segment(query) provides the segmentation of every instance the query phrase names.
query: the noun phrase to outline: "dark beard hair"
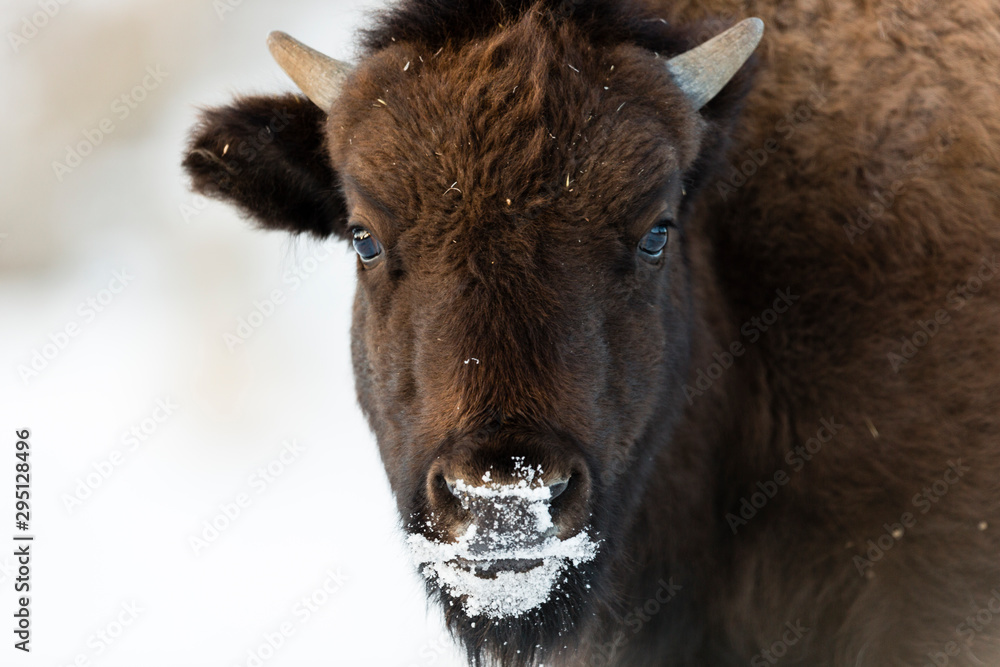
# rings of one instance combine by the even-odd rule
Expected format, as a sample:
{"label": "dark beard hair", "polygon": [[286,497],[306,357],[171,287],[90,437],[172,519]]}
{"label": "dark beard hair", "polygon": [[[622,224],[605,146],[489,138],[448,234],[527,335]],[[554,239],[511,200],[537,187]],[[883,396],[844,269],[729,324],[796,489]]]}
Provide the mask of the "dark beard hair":
{"label": "dark beard hair", "polygon": [[572,647],[580,642],[572,640],[598,599],[598,585],[602,559],[599,552],[594,561],[576,566],[569,564],[559,576],[546,601],[539,606],[517,615],[500,618],[493,618],[484,614],[470,616],[466,614],[464,601],[451,595],[435,580],[427,579],[428,596],[438,599],[444,611],[445,621],[450,632],[465,648],[470,665],[474,667],[487,667],[497,665],[505,667],[528,667],[546,662],[554,656],[572,652]]}

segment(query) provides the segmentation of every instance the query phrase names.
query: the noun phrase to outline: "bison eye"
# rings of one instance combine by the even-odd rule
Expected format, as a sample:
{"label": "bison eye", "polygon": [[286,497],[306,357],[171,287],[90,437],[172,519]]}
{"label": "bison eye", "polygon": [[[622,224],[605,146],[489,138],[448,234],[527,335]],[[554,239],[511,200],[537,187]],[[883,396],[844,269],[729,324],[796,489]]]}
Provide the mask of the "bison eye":
{"label": "bison eye", "polygon": [[669,229],[669,222],[665,221],[653,227],[639,242],[638,249],[641,255],[648,259],[657,259],[661,256],[668,241]]}
{"label": "bison eye", "polygon": [[367,230],[361,227],[357,227],[352,230],[353,240],[353,246],[362,262],[366,266],[372,266],[380,259],[383,254],[383,249],[381,243]]}

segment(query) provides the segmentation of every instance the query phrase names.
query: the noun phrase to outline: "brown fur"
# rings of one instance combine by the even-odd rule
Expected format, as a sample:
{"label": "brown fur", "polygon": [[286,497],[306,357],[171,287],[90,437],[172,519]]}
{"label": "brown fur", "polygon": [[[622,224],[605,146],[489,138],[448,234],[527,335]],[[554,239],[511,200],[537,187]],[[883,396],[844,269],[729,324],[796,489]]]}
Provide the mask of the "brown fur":
{"label": "brown fur", "polygon": [[[1000,89],[1000,12],[995,3],[872,2],[843,0],[669,2],[652,13],[597,1],[537,4],[414,0],[384,15],[365,38],[366,53],[318,135],[323,113],[293,98],[252,98],[206,116],[185,162],[197,188],[228,198],[265,225],[325,235],[364,225],[383,241],[387,260],[360,272],[353,331],[356,384],[408,530],[420,530],[437,509],[431,534],[446,537],[460,518],[436,482],[448,472],[472,476],[518,453],[576,481],[557,511],[564,536],[585,527],[605,539],[598,562],[577,572],[560,599],[522,620],[476,625],[445,600],[450,623],[474,659],[513,665],[761,665],[790,622],[807,629],[786,646],[781,665],[1000,665],[1000,615],[973,620],[1000,587],[1000,281],[988,277],[975,292],[958,292],[1000,248]],[[692,112],[657,58],[680,52],[718,32],[718,26],[754,14],[767,24],[758,59],[700,113]],[[301,106],[300,117],[252,157],[221,153],[221,144],[248,141],[271,109]],[[635,244],[665,210],[676,220],[666,257],[655,265],[635,257]],[[730,529],[743,504],[778,473],[788,477],[753,518]],[[901,364],[902,338],[913,338],[940,310],[949,317],[911,359]],[[841,425],[809,462],[796,452],[830,424]],[[758,323],[782,290],[796,298],[765,330]],[[939,496],[932,486],[961,458],[963,474]],[[682,586],[671,600],[654,604],[664,582]],[[892,545],[867,567],[870,543]],[[867,231],[857,224],[859,206],[872,216]],[[735,342],[745,351],[726,360]]]}

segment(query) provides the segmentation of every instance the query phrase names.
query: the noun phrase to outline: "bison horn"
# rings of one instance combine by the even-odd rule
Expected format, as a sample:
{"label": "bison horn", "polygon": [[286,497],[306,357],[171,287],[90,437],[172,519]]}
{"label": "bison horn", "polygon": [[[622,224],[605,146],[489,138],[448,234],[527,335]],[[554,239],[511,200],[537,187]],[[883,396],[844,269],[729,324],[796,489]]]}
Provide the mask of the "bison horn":
{"label": "bison horn", "polygon": [[748,59],[758,44],[763,34],[764,24],[759,18],[748,18],[700,45],[670,59],[665,65],[695,109],[699,109],[717,94]]}
{"label": "bison horn", "polygon": [[270,52],[279,65],[311,101],[325,111],[329,111],[337,96],[342,83],[353,67],[349,64],[333,59],[309,47],[283,32],[275,31],[270,33],[267,40]]}

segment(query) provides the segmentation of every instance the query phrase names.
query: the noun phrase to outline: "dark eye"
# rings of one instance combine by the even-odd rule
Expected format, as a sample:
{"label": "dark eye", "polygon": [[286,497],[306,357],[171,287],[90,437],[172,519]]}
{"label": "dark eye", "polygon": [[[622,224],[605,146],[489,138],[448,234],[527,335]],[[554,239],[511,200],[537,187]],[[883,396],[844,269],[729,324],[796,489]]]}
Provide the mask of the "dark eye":
{"label": "dark eye", "polygon": [[371,265],[377,261],[383,254],[383,249],[381,243],[367,230],[360,227],[353,228],[353,246],[364,265]]}
{"label": "dark eye", "polygon": [[669,221],[664,221],[652,228],[640,241],[638,245],[639,252],[648,259],[656,259],[661,256],[669,238]]}

